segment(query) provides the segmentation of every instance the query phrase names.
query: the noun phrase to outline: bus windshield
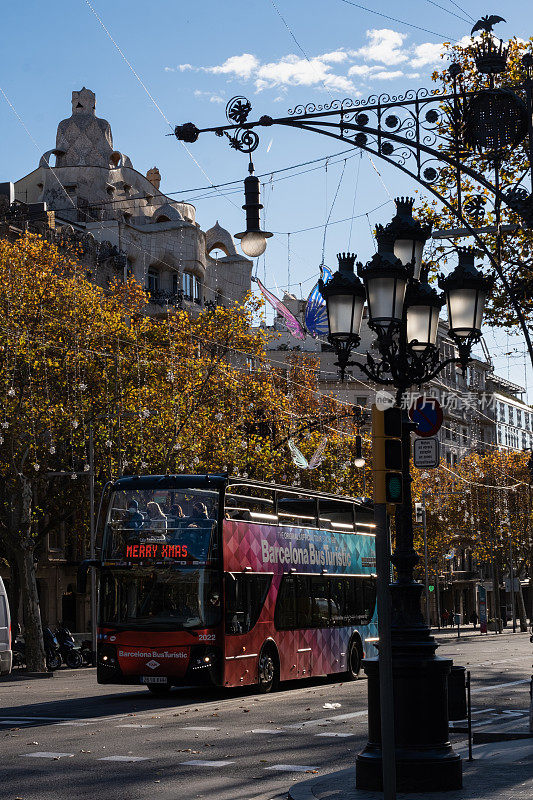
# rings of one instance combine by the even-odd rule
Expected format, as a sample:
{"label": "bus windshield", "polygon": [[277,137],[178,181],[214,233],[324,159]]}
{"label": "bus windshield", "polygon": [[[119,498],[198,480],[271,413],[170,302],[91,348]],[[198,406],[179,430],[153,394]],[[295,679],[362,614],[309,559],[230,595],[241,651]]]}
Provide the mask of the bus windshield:
{"label": "bus windshield", "polygon": [[219,493],[215,490],[178,488],[144,488],[117,490],[111,494],[104,531],[103,552],[103,561],[116,560],[136,563],[182,561],[189,563],[203,563],[216,556],[216,533]]}
{"label": "bus windshield", "polygon": [[173,630],[211,627],[219,623],[221,612],[221,597],[218,571],[211,568],[189,568],[179,569],[169,567],[161,569],[137,568],[126,570],[106,569],[102,576],[100,599],[100,625],[119,628],[157,630]]}

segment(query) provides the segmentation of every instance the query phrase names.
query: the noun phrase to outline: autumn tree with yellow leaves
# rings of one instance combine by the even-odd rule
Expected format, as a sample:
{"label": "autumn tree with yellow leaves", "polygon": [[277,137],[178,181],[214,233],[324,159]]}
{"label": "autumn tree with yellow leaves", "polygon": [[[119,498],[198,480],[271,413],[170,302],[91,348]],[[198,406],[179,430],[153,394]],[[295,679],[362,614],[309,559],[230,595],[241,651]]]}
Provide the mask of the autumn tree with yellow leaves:
{"label": "autumn tree with yellow leaves", "polygon": [[[501,236],[501,262],[502,270],[517,300],[527,324],[533,323],[533,232],[525,226],[519,216],[502,204],[500,224],[515,226]],[[445,44],[442,54],[443,67],[433,73],[432,78],[441,90],[448,92],[452,89],[453,79],[447,68],[453,63],[460,67],[458,86],[460,90],[470,91],[487,87],[487,78],[477,70],[475,62],[475,40],[465,43]],[[472,178],[464,176],[461,191],[462,211],[470,225],[475,228],[490,227],[488,232],[479,232],[480,238],[491,252],[497,254],[498,248],[494,227],[497,221],[491,195],[483,185]],[[526,134],[519,144],[504,148],[501,158],[501,172],[502,186],[505,192],[522,180],[527,191],[529,186],[528,138]],[[513,89],[525,81],[525,69],[521,58],[533,52],[533,37],[526,41],[514,37],[508,41],[507,68],[501,73],[491,76],[496,88]],[[489,299],[484,315],[484,323],[516,333],[519,325],[516,312],[509,300],[508,291],[498,278]],[[417,216],[437,229],[453,229],[462,226],[451,210],[435,199],[429,200],[422,198],[423,206],[418,209]],[[465,146],[463,141],[460,145],[459,157],[463,163],[485,176],[490,183],[494,181],[493,154],[489,151],[477,152]],[[452,166],[442,165],[438,178],[432,186],[440,195],[447,197],[452,207],[457,207],[456,173]],[[426,247],[425,259],[434,273],[440,271],[450,251],[450,243],[447,239],[434,240]],[[450,116],[445,114],[441,130],[445,135],[452,123]],[[454,239],[455,244],[476,244],[468,237],[462,240]],[[464,110],[469,100],[461,97],[460,102]],[[487,38],[493,34],[481,34]]]}
{"label": "autumn tree with yellow leaves", "polygon": [[[428,563],[440,570],[444,568],[444,557],[456,550],[464,550],[471,555],[477,565],[486,565],[488,572],[500,577],[510,569],[509,538],[512,547],[515,577],[526,578],[533,584],[532,562],[533,501],[527,466],[528,453],[492,449],[484,454],[473,453],[463,458],[453,470],[445,469],[422,471],[413,469],[413,498],[419,502],[425,492],[428,548]],[[517,596],[518,610],[522,629],[527,630],[525,603],[520,589]],[[416,525],[415,548],[423,559],[424,548],[421,527]]]}
{"label": "autumn tree with yellow leaves", "polygon": [[[251,327],[258,304],[251,298],[244,306],[207,308],[194,315],[175,308],[155,319],[146,315],[147,292],[133,280],[109,286],[105,291],[88,280],[74,253],[66,254],[38,236],[27,235],[14,242],[0,241],[0,468],[0,546],[21,584],[28,669],[39,671],[46,669],[35,567],[46,535],[63,524],[82,557],[86,549],[89,526],[88,502],[89,430],[93,435],[96,491],[108,480],[127,473],[151,474],[216,471],[352,494],[362,494],[361,470],[353,469],[355,428],[344,404],[318,393],[317,364],[298,356],[284,369],[277,369],[266,357],[266,331]],[[311,472],[298,471],[290,456],[286,441],[292,437],[308,458],[325,436],[328,440],[322,467]]]}

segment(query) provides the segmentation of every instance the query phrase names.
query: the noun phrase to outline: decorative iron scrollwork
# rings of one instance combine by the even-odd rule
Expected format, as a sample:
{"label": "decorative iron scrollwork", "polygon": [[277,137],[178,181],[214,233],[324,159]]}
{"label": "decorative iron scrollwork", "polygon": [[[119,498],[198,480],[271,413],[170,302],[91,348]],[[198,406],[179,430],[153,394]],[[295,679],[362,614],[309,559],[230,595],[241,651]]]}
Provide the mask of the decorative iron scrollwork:
{"label": "decorative iron scrollwork", "polygon": [[238,125],[241,125],[245,123],[252,108],[251,102],[246,98],[242,96],[236,96],[229,100],[226,106],[226,117],[230,123],[234,123]]}
{"label": "decorative iron scrollwork", "polygon": [[471,197],[463,203],[463,208],[472,221],[475,227],[479,227],[485,216],[486,211],[485,207],[487,202],[486,198],[479,194]]}
{"label": "decorative iron scrollwork", "polygon": [[254,130],[245,128],[238,128],[232,136],[226,132],[225,133],[230,143],[230,146],[234,149],[244,153],[252,153],[257,149],[259,142],[259,135]]}

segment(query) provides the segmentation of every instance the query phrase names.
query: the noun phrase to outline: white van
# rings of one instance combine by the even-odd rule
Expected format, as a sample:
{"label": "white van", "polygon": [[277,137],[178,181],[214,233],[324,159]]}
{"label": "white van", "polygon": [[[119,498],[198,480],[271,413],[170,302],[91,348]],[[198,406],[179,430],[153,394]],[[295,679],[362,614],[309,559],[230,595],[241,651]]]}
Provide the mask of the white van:
{"label": "white van", "polygon": [[11,627],[9,605],[6,590],[2,580],[0,577],[0,675],[8,674],[11,672],[12,664],[11,635]]}

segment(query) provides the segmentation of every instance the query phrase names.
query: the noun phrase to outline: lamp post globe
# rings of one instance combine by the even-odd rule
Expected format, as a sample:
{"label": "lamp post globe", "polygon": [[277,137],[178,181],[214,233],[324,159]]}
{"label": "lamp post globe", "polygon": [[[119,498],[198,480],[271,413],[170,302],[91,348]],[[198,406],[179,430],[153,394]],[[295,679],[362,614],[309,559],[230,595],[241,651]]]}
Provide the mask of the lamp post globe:
{"label": "lamp post globe", "polygon": [[404,265],[394,253],[394,238],[387,230],[378,225],[376,238],[378,243],[378,251],[365,266],[359,265],[358,273],[364,282],[368,300],[369,324],[373,327],[386,330],[395,325],[399,325],[402,319],[405,295],[408,281],[411,273],[411,265]]}
{"label": "lamp post globe", "polygon": [[363,284],[354,272],[355,254],[345,253],[337,254],[339,269],[327,283],[319,280],[319,289],[326,303],[329,330],[328,339],[333,346],[338,357],[337,364],[340,368],[342,381],[344,378],[345,370],[349,363],[350,352],[360,344],[360,331],[366,294]]}
{"label": "lamp post globe", "polygon": [[414,198],[401,197],[395,198],[396,208],[396,214],[390,223],[384,229],[393,236],[394,242],[393,249],[396,256],[404,265],[413,264],[413,277],[418,280],[421,272],[422,258],[424,246],[431,233],[430,227],[422,224],[413,217],[412,211],[414,202]]}
{"label": "lamp post globe", "polygon": [[[264,233],[260,231],[248,231],[243,234],[240,242],[243,253],[251,258],[259,257],[261,255],[265,252],[267,243]],[[239,233],[236,237],[240,237]]]}
{"label": "lamp post globe", "polygon": [[439,287],[444,290],[448,313],[449,333],[460,340],[466,340],[477,341],[481,335],[481,327],[484,309],[487,298],[494,281],[492,276],[486,276],[474,266],[474,261],[477,251],[473,248],[458,248],[459,262],[455,270],[448,276],[439,276]]}
{"label": "lamp post globe", "polygon": [[406,329],[408,346],[414,351],[422,353],[428,349],[436,346],[439,316],[441,308],[444,304],[444,298],[439,295],[425,279],[423,282],[414,282],[408,287],[406,295]]}
{"label": "lamp post globe", "polygon": [[272,233],[266,231],[262,231],[260,225],[260,211],[263,207],[260,201],[260,183],[258,178],[254,175],[250,175],[244,180],[245,196],[245,203],[242,207],[246,212],[246,230],[242,232],[235,234],[235,238],[241,239],[241,248],[245,254],[251,258],[260,257],[265,251],[267,238],[272,237]]}

